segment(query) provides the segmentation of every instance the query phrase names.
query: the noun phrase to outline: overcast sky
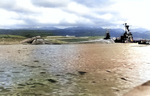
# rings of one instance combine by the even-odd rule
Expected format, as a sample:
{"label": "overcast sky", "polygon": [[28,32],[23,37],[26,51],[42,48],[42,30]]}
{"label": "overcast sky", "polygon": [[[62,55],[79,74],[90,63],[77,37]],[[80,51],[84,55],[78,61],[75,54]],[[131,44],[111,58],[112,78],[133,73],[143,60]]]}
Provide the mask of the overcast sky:
{"label": "overcast sky", "polygon": [[150,14],[149,10],[150,8],[149,3],[150,5],[150,0],[0,0],[0,28],[29,28],[50,27],[60,27],[58,28],[85,26],[90,27],[94,27],[115,28],[123,28],[122,24],[126,22],[133,26],[130,27],[141,27],[145,28],[150,29],[150,23],[149,25],[150,18]]}

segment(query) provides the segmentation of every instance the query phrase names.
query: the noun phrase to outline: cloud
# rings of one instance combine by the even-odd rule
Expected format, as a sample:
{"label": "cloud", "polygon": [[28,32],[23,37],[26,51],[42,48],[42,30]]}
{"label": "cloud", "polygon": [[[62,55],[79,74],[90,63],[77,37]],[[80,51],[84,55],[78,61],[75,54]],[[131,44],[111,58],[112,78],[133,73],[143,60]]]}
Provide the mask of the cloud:
{"label": "cloud", "polygon": [[110,0],[73,0],[73,1],[86,6],[89,7],[99,7],[99,8],[108,6],[109,5],[114,3]]}
{"label": "cloud", "polygon": [[[119,13],[116,11],[112,9],[111,10],[111,5],[108,6],[107,3],[103,2],[105,1],[99,0],[95,0],[97,1],[91,0],[93,1],[85,0],[77,0],[77,2],[73,2],[73,1],[69,3],[67,7],[62,9],[64,10],[63,11],[67,12],[71,14],[75,14],[79,17],[82,17],[90,19],[92,17],[93,18],[98,19],[102,19],[106,20],[105,19],[109,20],[113,18],[115,14],[116,17],[119,16]],[[104,5],[106,6],[101,8],[101,6],[99,7],[100,6],[94,6],[97,2],[101,2],[99,3]],[[114,4],[110,2],[109,1],[111,0],[107,0],[110,4]],[[91,6],[86,6],[84,5],[89,5],[87,4],[91,4]],[[90,7],[93,5],[94,7]],[[88,18],[89,16],[90,18]]]}
{"label": "cloud", "polygon": [[80,16],[89,14],[91,11],[92,10],[87,7],[83,5],[79,4],[75,2],[70,2],[67,7],[62,9],[62,10],[71,14],[73,14],[80,15]]}
{"label": "cloud", "polygon": [[8,11],[12,11],[18,13],[25,13],[26,14],[31,13],[35,13],[36,12],[34,9],[33,11],[30,3],[30,0],[25,0],[27,1],[23,0],[19,1],[20,0],[1,0],[0,3],[0,8]]}
{"label": "cloud", "polygon": [[14,8],[16,4],[16,1],[15,0],[11,1],[13,0],[1,0],[0,3],[0,8],[2,8],[8,10]]}
{"label": "cloud", "polygon": [[[17,27],[34,27],[63,26],[67,27],[68,26],[94,26],[98,27],[107,26],[115,26],[117,23],[122,21],[123,20],[119,13],[115,10],[113,9],[111,5],[115,4],[109,0],[62,0],[1,0],[0,3],[0,13],[2,14],[0,20],[0,28],[2,24],[3,25],[10,27],[11,25]],[[7,21],[8,23],[6,23],[4,22]],[[12,23],[10,24],[8,24],[10,22]]]}
{"label": "cloud", "polygon": [[32,4],[37,5],[35,6],[46,7],[50,8],[57,7],[63,7],[68,5],[69,1],[70,0],[31,0]]}

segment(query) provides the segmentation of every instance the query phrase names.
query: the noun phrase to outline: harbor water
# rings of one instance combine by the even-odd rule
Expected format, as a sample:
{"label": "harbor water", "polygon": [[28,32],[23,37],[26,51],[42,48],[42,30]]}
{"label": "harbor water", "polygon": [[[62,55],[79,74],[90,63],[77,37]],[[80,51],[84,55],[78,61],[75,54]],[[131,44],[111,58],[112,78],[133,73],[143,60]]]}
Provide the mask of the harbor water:
{"label": "harbor water", "polygon": [[150,46],[148,45],[139,45],[135,43],[117,44],[100,44],[79,44],[57,45],[1,45],[0,48],[0,95],[19,96],[121,96],[129,91],[135,87],[149,80],[150,80]]}

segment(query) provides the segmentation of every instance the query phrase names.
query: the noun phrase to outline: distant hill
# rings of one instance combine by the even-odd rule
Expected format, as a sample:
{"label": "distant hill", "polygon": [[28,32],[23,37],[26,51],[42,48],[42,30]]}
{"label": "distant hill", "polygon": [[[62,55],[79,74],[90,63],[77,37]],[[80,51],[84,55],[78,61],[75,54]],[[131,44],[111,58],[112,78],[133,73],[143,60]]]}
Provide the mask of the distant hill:
{"label": "distant hill", "polygon": [[[0,34],[4,34],[17,35],[28,37],[31,37],[39,35],[42,36],[64,36],[69,35],[78,37],[85,36],[105,36],[106,32],[106,29],[102,28],[98,28],[86,27],[74,27],[62,29],[60,29],[53,27],[49,27],[51,28],[37,28],[21,29],[0,29]],[[146,29],[139,28],[137,29],[132,29],[131,31],[133,35],[134,38],[139,39],[143,38],[144,39],[150,39],[150,31]],[[124,31],[125,30],[121,29],[117,28],[119,29],[109,29],[109,30],[111,37],[118,37],[122,35],[123,35]]]}
{"label": "distant hill", "polygon": [[150,31],[146,31],[144,32],[134,32],[132,33],[134,38],[137,39],[150,39]]}
{"label": "distant hill", "polygon": [[81,27],[71,27],[73,28],[69,28],[56,30],[55,31],[53,34],[56,35],[60,35],[64,36],[69,35],[73,35],[78,37],[81,36],[104,36],[106,31],[106,29],[100,28],[95,28]]}
{"label": "distant hill", "polygon": [[31,29],[0,29],[0,34],[5,34],[14,35],[18,35],[26,37],[30,37],[28,38],[40,35],[41,36],[53,36],[53,32],[50,30],[39,30],[35,29],[37,30]]}
{"label": "distant hill", "polygon": [[134,29],[130,29],[131,32],[135,32],[142,33],[150,30],[143,28],[136,28]]}

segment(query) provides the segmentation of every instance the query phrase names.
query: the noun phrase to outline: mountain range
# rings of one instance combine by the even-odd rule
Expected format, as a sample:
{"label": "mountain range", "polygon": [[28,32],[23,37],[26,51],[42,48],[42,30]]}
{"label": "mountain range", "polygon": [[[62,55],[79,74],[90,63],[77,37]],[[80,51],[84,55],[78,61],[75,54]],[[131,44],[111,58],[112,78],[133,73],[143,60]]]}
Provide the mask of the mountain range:
{"label": "mountain range", "polygon": [[[36,28],[20,29],[0,29],[0,34],[7,34],[16,35],[20,35],[28,37],[31,37],[37,35],[41,35],[45,36],[49,35],[58,36],[65,36],[67,35],[79,37],[82,36],[105,36],[106,32],[106,30],[107,29],[103,28],[98,27],[100,28],[88,27],[72,27],[61,29],[53,27],[46,27],[42,28]],[[133,38],[136,39],[150,39],[150,30],[149,30],[142,28],[135,28],[137,29],[132,29],[131,32],[133,34]],[[122,35],[123,35],[124,31],[124,29],[119,28],[115,28],[113,29],[109,29],[110,35],[112,37],[118,37]]]}

